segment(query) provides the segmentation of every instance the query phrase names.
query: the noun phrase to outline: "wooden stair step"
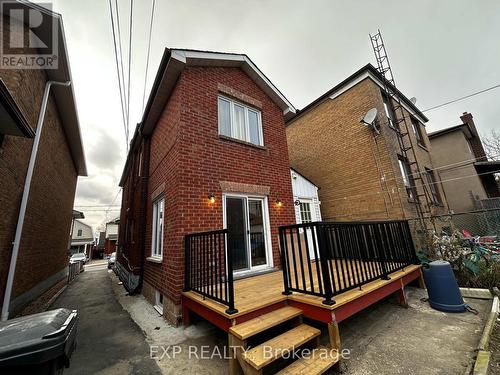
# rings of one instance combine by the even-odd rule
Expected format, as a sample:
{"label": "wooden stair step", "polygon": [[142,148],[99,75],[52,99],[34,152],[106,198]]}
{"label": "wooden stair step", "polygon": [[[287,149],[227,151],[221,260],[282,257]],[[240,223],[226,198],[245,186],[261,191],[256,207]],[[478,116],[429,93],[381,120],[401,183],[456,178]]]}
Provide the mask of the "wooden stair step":
{"label": "wooden stair step", "polygon": [[306,357],[297,360],[276,374],[279,375],[317,375],[322,374],[333,366],[338,360],[338,355],[334,352],[330,354],[332,350],[326,347],[320,346],[313,350],[311,354]]}
{"label": "wooden stair step", "polygon": [[289,306],[287,306],[271,312],[237,325],[230,328],[230,333],[241,340],[245,340],[257,334],[301,315],[302,314],[302,310]]}
{"label": "wooden stair step", "polygon": [[298,348],[302,345],[321,334],[320,330],[304,324],[302,324],[294,328],[259,345],[242,353],[242,359],[258,371],[265,366],[293,350]]}

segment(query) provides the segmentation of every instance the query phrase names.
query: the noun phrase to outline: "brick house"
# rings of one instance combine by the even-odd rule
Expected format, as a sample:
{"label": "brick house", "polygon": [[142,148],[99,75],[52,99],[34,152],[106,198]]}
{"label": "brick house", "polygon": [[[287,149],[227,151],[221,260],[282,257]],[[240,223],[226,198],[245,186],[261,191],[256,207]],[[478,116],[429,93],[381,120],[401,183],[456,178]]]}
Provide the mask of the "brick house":
{"label": "brick house", "polygon": [[[393,104],[384,92],[383,80],[376,68],[368,64],[350,76],[301,110],[291,119],[287,121],[287,137],[291,167],[295,168],[318,185],[323,218],[343,221],[364,220],[405,219],[417,217],[415,196],[423,193],[422,181],[426,181],[431,200],[429,209],[433,215],[447,212],[447,205],[440,181],[439,172],[433,167],[430,151],[431,146],[425,128],[427,117],[402,93],[394,88],[402,104],[410,128],[409,133],[415,154],[424,176],[418,183],[413,180],[408,164],[414,160],[404,160],[395,130],[396,122]],[[360,122],[371,108],[377,108],[376,131]]]}
{"label": "brick house", "polygon": [[117,271],[130,291],[142,286],[142,293],[170,322],[177,323],[181,318],[181,294],[184,283],[184,236],[191,233],[227,228],[233,241],[228,246],[232,252],[235,275],[247,275],[280,267],[278,236],[277,226],[295,222],[285,125],[285,120],[291,117],[296,110],[246,55],[174,49],[166,49],[143,117],[135,132],[120,184],[123,190]]}
{"label": "brick house", "polygon": [[116,247],[118,238],[119,222],[119,218],[117,218],[107,223],[106,222],[104,249],[104,254],[109,255],[116,251]]}
{"label": "brick house", "polygon": [[500,208],[500,194],[498,185],[494,174],[500,169],[500,162],[488,160],[475,125],[472,114],[465,112],[460,118],[463,123],[428,134],[432,146],[431,154],[435,165],[440,171],[443,181],[443,186],[451,210],[457,213],[468,212],[485,208]]}
{"label": "brick house", "polygon": [[[53,86],[50,94],[31,184],[10,301],[10,316],[16,314],[23,306],[66,277],[68,264],[68,243],[72,220],[72,210],[78,176],[87,175],[75,101],[72,87]],[[58,69],[0,69],[1,114],[0,133],[0,206],[2,210],[0,217],[0,299],[4,299],[18,217],[20,213],[20,204],[24,189],[24,185],[44,89],[49,80],[64,82],[72,80],[68,61],[61,16],[30,3],[23,3],[24,10],[35,9],[41,12],[44,21],[53,22],[57,25],[58,52]],[[29,27],[1,13],[4,43],[9,39],[8,27],[18,25],[9,31],[20,30],[27,34]],[[50,35],[42,28],[36,30],[38,38],[46,44],[53,40]]]}

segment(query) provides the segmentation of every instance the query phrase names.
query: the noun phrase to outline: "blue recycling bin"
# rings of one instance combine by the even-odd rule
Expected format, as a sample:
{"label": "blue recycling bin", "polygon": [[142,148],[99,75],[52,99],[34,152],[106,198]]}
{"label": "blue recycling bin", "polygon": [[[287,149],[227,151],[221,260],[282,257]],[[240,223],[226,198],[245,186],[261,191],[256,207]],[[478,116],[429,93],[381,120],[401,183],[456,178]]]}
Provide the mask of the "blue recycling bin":
{"label": "blue recycling bin", "polygon": [[459,287],[449,261],[437,260],[423,265],[423,274],[429,298],[429,303],[431,307],[437,310],[447,312],[453,312],[457,313],[466,311],[466,306],[460,292]]}

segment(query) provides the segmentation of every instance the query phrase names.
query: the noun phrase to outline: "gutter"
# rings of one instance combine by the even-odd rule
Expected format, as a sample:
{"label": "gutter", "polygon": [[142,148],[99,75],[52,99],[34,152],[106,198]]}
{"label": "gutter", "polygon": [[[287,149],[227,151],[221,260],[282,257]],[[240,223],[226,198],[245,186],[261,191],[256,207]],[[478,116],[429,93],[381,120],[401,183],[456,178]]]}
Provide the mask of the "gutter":
{"label": "gutter", "polygon": [[11,258],[2,308],[1,317],[1,321],[8,321],[11,295],[15,273],[16,266],[25,218],[34,168],[37,156],[38,148],[41,136],[46,111],[51,87],[55,85],[63,86],[67,87],[71,85],[71,81],[60,82],[56,81],[48,81],[46,83],[36,128],[35,138],[33,144],[27,172],[24,187],[18,219],[16,229]]}

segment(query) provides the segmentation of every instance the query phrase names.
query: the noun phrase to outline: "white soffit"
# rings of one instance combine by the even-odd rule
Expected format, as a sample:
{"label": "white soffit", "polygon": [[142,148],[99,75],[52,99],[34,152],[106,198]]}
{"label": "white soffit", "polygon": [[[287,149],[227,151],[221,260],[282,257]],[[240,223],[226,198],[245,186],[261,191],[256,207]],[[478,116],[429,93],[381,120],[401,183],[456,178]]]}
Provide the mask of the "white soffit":
{"label": "white soffit", "polygon": [[[384,91],[385,89],[383,83],[374,75],[370,71],[365,72],[355,79],[349,82],[341,88],[333,93],[333,94],[329,96],[330,99],[334,99],[358,84],[365,79],[368,78],[370,79],[376,84]],[[413,110],[409,107],[406,104],[402,99],[401,101],[402,105],[408,112],[419,120],[423,125],[427,122]]]}

